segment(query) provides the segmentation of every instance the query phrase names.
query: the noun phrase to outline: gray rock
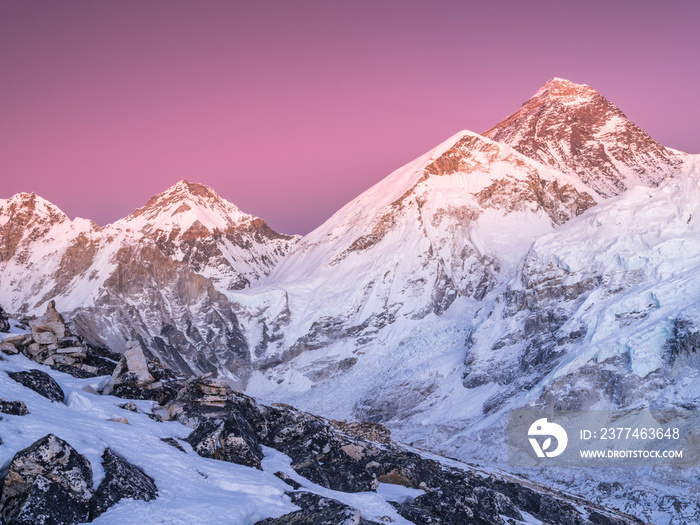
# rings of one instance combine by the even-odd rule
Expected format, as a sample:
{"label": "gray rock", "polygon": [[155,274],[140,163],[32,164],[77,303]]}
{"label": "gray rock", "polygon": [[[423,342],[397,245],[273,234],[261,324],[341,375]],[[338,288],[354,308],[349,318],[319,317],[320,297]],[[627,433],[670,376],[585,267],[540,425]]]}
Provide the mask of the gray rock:
{"label": "gray rock", "polygon": [[152,383],[154,380],[153,376],[150,374],[147,361],[143,351],[140,345],[137,341],[129,341],[126,345],[126,350],[124,354],[129,372],[135,374],[137,378],[138,384],[143,384]]}
{"label": "gray rock", "polygon": [[0,307],[0,332],[8,333],[10,330],[9,318],[2,307]]}
{"label": "gray rock", "polygon": [[12,343],[5,341],[1,343],[0,344],[0,351],[1,351],[7,355],[15,355],[19,353],[19,350]]}
{"label": "gray rock", "polygon": [[157,489],[154,481],[139,468],[130,463],[107,447],[103,455],[103,465],[105,472],[105,477],[95,493],[91,508],[91,520],[95,518],[117,503],[122,499],[127,498],[146,501],[151,501],[157,497]]}
{"label": "gray rock", "polygon": [[53,401],[59,402],[63,402],[65,397],[64,393],[61,388],[51,376],[44,372],[36,369],[29,370],[31,371],[11,372],[7,374],[14,380],[26,387]]}
{"label": "gray rock", "polygon": [[57,343],[57,336],[51,331],[45,331],[43,332],[34,332],[34,338],[35,342],[41,345],[49,345]]}

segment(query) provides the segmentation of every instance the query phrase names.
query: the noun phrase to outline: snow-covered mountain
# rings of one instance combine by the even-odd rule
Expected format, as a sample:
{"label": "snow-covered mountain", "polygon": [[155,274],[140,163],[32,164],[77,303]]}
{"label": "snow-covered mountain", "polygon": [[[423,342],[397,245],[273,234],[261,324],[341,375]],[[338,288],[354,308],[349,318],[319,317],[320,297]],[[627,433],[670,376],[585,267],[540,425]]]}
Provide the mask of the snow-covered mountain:
{"label": "snow-covered mountain", "polygon": [[244,213],[206,186],[181,181],[124,219],[101,228],[86,219],[69,220],[58,208],[35,195],[20,194],[0,203],[0,278],[3,282],[2,303],[10,312],[39,313],[52,298],[90,341],[120,350],[128,339],[140,339],[149,350],[174,368],[185,371],[204,370],[235,371],[246,358],[247,343],[240,332],[233,308],[222,292],[251,286],[269,273],[298,238],[277,234],[261,219]]}
{"label": "snow-covered mountain", "polygon": [[319,228],[302,239],[263,284],[268,295],[277,293],[289,313],[281,327],[278,314],[260,318],[258,326],[250,329],[257,342],[255,349],[262,359],[280,359],[341,341],[353,340],[361,346],[375,339],[382,329],[401,319],[420,319],[445,312],[459,296],[479,301],[514,271],[533,240],[595,204],[598,195],[575,178],[553,170],[527,158],[511,148],[465,130],[395,172],[345,206]]}
{"label": "snow-covered mountain", "polygon": [[[659,145],[593,88],[553,78],[513,115],[482,135],[464,130],[400,169],[343,207],[320,227],[301,239],[279,235],[203,186],[181,182],[123,220],[103,228],[83,219],[72,221],[46,201],[26,193],[0,203],[0,302],[9,312],[37,313],[51,298],[88,340],[121,350],[128,339],[138,339],[147,350],[180,371],[215,371],[254,395],[339,419],[361,419],[388,424],[401,440],[454,457],[504,463],[505,413],[515,407],[596,408],[700,406],[700,387],[696,380],[700,317],[697,274],[698,158]],[[629,476],[622,491],[600,490],[601,475],[582,482],[559,473],[548,481],[578,489],[659,524],[700,520],[700,510],[692,508],[688,474],[673,479],[675,489],[662,489],[670,478],[647,476],[640,482]],[[659,497],[639,496],[650,487]]]}

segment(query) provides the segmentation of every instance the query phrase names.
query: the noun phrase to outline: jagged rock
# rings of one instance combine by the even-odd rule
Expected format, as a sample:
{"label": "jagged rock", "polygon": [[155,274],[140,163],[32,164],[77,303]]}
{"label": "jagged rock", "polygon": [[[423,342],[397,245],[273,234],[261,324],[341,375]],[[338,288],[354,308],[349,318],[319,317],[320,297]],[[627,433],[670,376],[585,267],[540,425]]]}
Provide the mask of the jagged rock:
{"label": "jagged rock", "polygon": [[[83,362],[83,366],[90,366],[96,368],[95,375],[111,375],[117,363],[121,357],[121,355],[111,351],[109,349],[102,347],[98,347],[87,344],[81,340],[79,340],[79,344],[84,350],[86,357]],[[74,343],[69,345],[72,346],[78,346]],[[61,346],[61,342],[59,340],[59,346]]]}
{"label": "jagged rock", "polygon": [[361,514],[359,510],[338,501],[307,492],[289,493],[293,503],[301,508],[301,510],[286,514],[278,518],[268,518],[258,522],[254,525],[304,525],[308,524],[319,525],[357,525],[363,523],[371,523],[361,518]]}
{"label": "jagged rock", "polygon": [[126,345],[126,350],[124,354],[129,372],[136,375],[137,380],[137,384],[141,385],[151,383],[155,380],[149,371],[146,358],[141,347],[137,341],[129,341]]}
{"label": "jagged rock", "polygon": [[224,420],[208,420],[203,422],[190,434],[186,440],[200,456],[217,459],[261,469],[261,462],[263,454],[255,433],[246,419],[235,412],[231,412],[228,418]]}
{"label": "jagged rock", "polygon": [[[142,350],[138,344],[131,342],[126,355],[122,357],[115,366],[108,382],[103,389],[101,393],[129,399],[144,399],[153,400],[164,406],[176,397],[181,386],[180,381],[156,381],[149,371],[149,367]],[[159,365],[157,362],[155,368],[159,377],[166,377],[166,373],[157,369]]]}
{"label": "jagged rock", "polygon": [[162,405],[167,403],[171,400],[175,398],[177,394],[177,390],[176,386],[162,383],[156,388],[148,388],[152,385],[141,386],[137,386],[135,377],[128,373],[124,383],[116,385],[112,391],[111,395],[128,399],[147,400],[152,400]]}
{"label": "jagged rock", "polygon": [[85,456],[79,454],[68,444],[51,433],[15,455],[10,465],[3,484],[2,496],[0,498],[0,515],[6,525],[70,525],[87,521],[89,516],[89,502],[93,495],[92,467]]}
{"label": "jagged rock", "polygon": [[294,470],[311,481],[330,489],[348,492],[358,492],[375,490],[378,485],[375,473],[368,470],[367,466],[380,451],[376,447],[359,439],[345,437],[333,429],[327,421],[321,418],[300,412],[291,407],[279,404],[273,407],[265,407],[256,403],[252,398],[236,393],[234,402],[250,422],[258,435],[262,444],[276,449],[290,456]]}
{"label": "jagged rock", "polygon": [[9,317],[8,316],[2,307],[0,307],[0,332],[2,332],[6,333],[10,331]]}
{"label": "jagged rock", "polygon": [[95,493],[91,509],[91,521],[124,498],[148,501],[157,498],[157,488],[153,480],[140,469],[127,461],[107,447],[102,457],[105,477]]}
{"label": "jagged rock", "polygon": [[74,357],[69,355],[54,354],[56,355],[51,356],[54,363],[61,365],[72,366],[76,364],[78,360]]}
{"label": "jagged rock", "polygon": [[42,350],[41,345],[35,342],[30,344],[27,348],[27,353],[29,358],[35,358],[39,355]]}
{"label": "jagged rock", "polygon": [[29,414],[27,407],[23,401],[7,401],[0,397],[0,412],[10,415],[23,416]]}
{"label": "jagged rock", "polygon": [[47,331],[43,332],[38,332],[34,333],[34,339],[37,344],[44,345],[50,345],[56,343],[58,337],[51,331]]}
{"label": "jagged rock", "polygon": [[118,362],[115,367],[111,375],[110,379],[103,389],[102,393],[105,395],[109,395],[118,383],[119,377],[122,373],[126,367],[126,360],[123,356]]}
{"label": "jagged rock", "polygon": [[60,402],[64,401],[65,395],[61,388],[51,376],[44,372],[36,369],[29,370],[31,371],[11,372],[7,374],[14,380],[26,387],[53,401]]}
{"label": "jagged rock", "polygon": [[212,419],[218,419],[222,420],[226,418],[230,412],[232,406],[222,407],[198,404],[191,402],[174,401],[161,408],[163,412],[158,412],[167,420],[175,420],[184,425],[194,429],[198,427],[203,422]]}

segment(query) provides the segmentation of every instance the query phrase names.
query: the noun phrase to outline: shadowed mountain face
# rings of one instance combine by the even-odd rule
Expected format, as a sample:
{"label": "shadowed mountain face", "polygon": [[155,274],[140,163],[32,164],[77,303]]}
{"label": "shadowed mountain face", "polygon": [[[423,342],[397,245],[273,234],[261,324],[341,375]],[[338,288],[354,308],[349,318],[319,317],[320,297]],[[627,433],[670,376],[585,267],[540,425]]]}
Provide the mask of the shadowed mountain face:
{"label": "shadowed mountain face", "polygon": [[628,119],[618,108],[589,86],[575,84],[566,80],[555,78],[548,82],[516,112],[483,134],[496,141],[509,145],[526,156],[565,173],[573,174],[603,197],[612,197],[636,185],[655,186],[666,177],[677,173],[688,156],[662,146]]}

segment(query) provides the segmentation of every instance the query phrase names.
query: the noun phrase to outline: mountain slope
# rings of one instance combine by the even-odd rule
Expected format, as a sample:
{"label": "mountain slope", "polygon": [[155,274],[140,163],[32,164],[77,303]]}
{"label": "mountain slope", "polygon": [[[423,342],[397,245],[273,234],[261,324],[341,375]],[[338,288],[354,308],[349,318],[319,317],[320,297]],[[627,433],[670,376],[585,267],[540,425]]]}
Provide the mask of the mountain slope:
{"label": "mountain slope", "polygon": [[[509,280],[534,239],[593,205],[598,196],[576,179],[534,162],[510,148],[466,130],[452,137],[432,151],[395,172],[336,213],[324,225],[301,240],[261,288],[230,296],[234,302],[246,305],[246,311],[236,311],[255,357],[248,392],[271,399],[276,397],[334,417],[393,422],[406,419],[426,395],[440,390],[445,377],[463,373],[464,345],[473,323],[488,313],[493,296]],[[463,389],[459,380],[450,384]]]}
{"label": "mountain slope", "polygon": [[[389,423],[401,438],[422,446],[491,463],[505,462],[507,450],[503,439],[508,411],[522,407],[567,410],[613,410],[617,409],[696,410],[700,405],[700,257],[700,233],[697,218],[700,213],[700,158],[696,157],[675,177],[654,188],[636,188],[596,206],[555,231],[536,239],[512,281],[495,298],[489,315],[475,318],[467,339],[465,369],[445,377],[440,387],[422,398],[404,418]],[[695,504],[697,468],[680,469],[655,469],[642,475],[636,469],[583,470],[575,477],[567,469],[539,471],[537,479],[550,481],[643,517],[654,524],[696,522],[700,514]]]}
{"label": "mountain slope", "polygon": [[549,81],[517,111],[483,134],[494,140],[511,146],[526,156],[565,173],[574,175],[604,197],[614,196],[636,185],[655,186],[666,177],[675,174],[686,159],[687,155],[662,146],[628,119],[618,108],[589,86],[576,84],[564,79],[554,78]]}

